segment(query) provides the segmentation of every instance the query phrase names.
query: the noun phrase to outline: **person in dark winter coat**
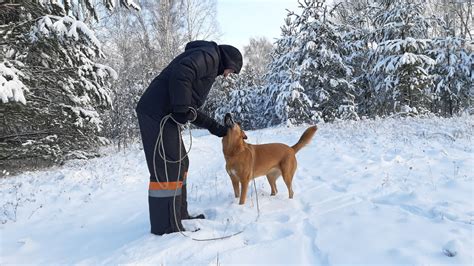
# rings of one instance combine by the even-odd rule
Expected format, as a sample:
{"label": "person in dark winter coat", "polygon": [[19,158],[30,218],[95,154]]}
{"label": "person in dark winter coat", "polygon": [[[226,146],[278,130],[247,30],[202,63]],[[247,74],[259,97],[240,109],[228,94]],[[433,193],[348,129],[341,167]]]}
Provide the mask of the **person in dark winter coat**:
{"label": "person in dark winter coat", "polygon": [[[229,45],[218,45],[214,42],[202,41],[194,41],[187,44],[184,52],[171,61],[169,65],[153,80],[140,99],[136,108],[146,160],[150,174],[149,197],[148,196],[151,228],[151,233],[160,235],[184,230],[181,219],[206,218],[202,214],[193,217],[189,215],[187,208],[186,189],[186,178],[189,162],[181,137],[178,132],[179,124],[185,124],[189,121],[196,126],[208,129],[211,134],[221,137],[226,135],[227,129],[198,109],[203,105],[212,86],[217,76],[222,75],[226,76],[232,73],[239,73],[242,67],[242,55],[238,49]],[[166,123],[160,127],[160,123],[170,114],[172,119],[165,119]],[[162,139],[163,147],[158,147],[158,138]],[[164,153],[160,149],[164,149]]]}

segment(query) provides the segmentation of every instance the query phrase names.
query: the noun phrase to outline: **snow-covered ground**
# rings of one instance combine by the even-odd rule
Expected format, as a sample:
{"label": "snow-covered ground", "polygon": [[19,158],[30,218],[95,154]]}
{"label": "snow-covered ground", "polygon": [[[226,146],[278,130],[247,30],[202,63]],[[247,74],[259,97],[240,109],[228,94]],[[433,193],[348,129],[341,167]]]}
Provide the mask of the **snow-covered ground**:
{"label": "snow-covered ground", "polygon": [[[186,233],[195,238],[217,237],[243,231],[234,237],[221,241],[197,242],[178,233],[155,237],[149,233],[147,198],[148,176],[143,153],[138,147],[122,152],[109,151],[105,157],[84,161],[72,161],[61,167],[38,172],[30,172],[0,180],[0,217],[1,249],[0,264],[113,264],[126,263],[164,265],[173,264],[299,264],[325,265],[348,264],[460,264],[473,265],[474,231],[474,158],[473,153],[474,127],[473,116],[449,119],[421,119],[417,118],[321,124],[313,142],[298,154],[299,166],[294,179],[295,198],[290,201],[283,180],[276,181],[280,194],[271,198],[269,185],[264,177],[256,179],[260,214],[257,220],[256,199],[252,185],[245,206],[240,206],[234,198],[230,181],[224,169],[224,160],[219,139],[199,130],[193,132],[193,147],[190,154],[189,191],[189,207],[192,214],[204,212],[208,219],[187,221],[183,224],[189,229],[202,228],[196,233]],[[251,143],[282,142],[293,145],[306,127],[278,128],[246,132]]]}

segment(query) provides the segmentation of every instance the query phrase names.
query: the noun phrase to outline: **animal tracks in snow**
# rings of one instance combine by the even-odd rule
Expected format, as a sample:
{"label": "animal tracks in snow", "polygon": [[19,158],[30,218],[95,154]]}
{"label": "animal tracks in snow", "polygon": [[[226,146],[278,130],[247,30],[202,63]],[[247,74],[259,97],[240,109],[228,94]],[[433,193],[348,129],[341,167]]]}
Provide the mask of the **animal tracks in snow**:
{"label": "animal tracks in snow", "polygon": [[436,221],[439,221],[445,219],[457,223],[472,225],[472,217],[469,213],[461,214],[456,214],[451,211],[446,210],[451,206],[447,203],[438,203],[437,206],[430,206],[417,197],[416,193],[391,193],[393,194],[372,199],[371,201],[376,204],[386,205],[388,206],[397,207],[411,214],[419,216]]}
{"label": "animal tracks in snow", "polygon": [[322,183],[322,184],[316,186],[300,192],[296,193],[295,199],[299,201],[302,207],[301,209],[308,215],[320,215],[350,206],[358,203],[363,201],[353,193],[349,193],[333,184]]}

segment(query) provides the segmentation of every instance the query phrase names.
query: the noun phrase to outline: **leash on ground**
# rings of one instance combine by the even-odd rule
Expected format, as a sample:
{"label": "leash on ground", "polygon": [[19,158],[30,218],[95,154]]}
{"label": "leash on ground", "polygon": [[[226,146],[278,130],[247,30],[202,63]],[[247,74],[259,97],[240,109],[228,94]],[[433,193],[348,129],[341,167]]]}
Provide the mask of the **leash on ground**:
{"label": "leash on ground", "polygon": [[[185,153],[183,157],[182,152],[181,126],[186,125],[176,121],[170,113],[160,120],[159,134],[156,141],[154,150],[153,159],[153,165],[156,182],[160,185],[160,183],[157,177],[156,164],[156,151],[158,146],[160,146],[158,152],[160,156],[163,160],[165,165],[165,174],[166,182],[169,182],[169,178],[167,166],[168,163],[178,163],[178,176],[181,172],[181,168],[182,162],[188,155],[192,147],[192,140],[191,129],[188,124],[190,139],[190,144],[189,149]],[[166,156],[166,152],[164,147],[163,134],[162,134],[165,126],[169,119],[173,120],[177,125],[177,131],[179,143],[179,153],[178,160],[169,160]],[[173,211],[175,224],[178,229],[180,234],[195,241],[210,241],[227,239],[237,235],[241,234],[250,223],[246,225],[243,229],[235,233],[227,235],[221,237],[209,238],[195,238],[185,234],[181,229],[178,222],[176,212],[176,198],[178,189],[177,185],[173,198]],[[254,187],[254,191],[256,196],[257,210],[257,216],[255,222],[260,218],[260,212],[257,189],[255,179],[253,179]],[[194,119],[191,122],[195,120],[197,116],[197,112],[194,108],[190,108],[194,115]],[[179,176],[177,180],[179,181]],[[253,159],[253,153],[252,156]]]}

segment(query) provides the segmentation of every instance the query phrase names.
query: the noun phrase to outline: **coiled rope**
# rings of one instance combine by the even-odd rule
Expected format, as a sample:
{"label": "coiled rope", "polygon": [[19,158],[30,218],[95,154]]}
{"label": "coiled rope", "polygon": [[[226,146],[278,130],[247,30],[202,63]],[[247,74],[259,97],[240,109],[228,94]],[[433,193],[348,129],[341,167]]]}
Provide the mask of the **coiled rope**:
{"label": "coiled rope", "polygon": [[[156,164],[156,152],[158,145],[160,149],[159,148],[158,152],[160,156],[163,160],[165,165],[165,174],[166,182],[169,182],[169,178],[167,166],[168,163],[178,163],[178,176],[177,180],[179,180],[179,175],[181,172],[181,166],[182,162],[188,155],[192,147],[192,138],[191,129],[188,124],[190,139],[190,144],[189,148],[182,157],[182,151],[181,126],[184,126],[188,123],[184,124],[180,123],[173,118],[171,114],[167,114],[169,115],[164,116],[160,122],[159,133],[155,144],[153,156],[153,163],[155,178],[158,184],[160,183],[157,177]],[[179,143],[179,153],[178,160],[170,160],[166,157],[166,153],[164,145],[163,136],[163,131],[165,126],[169,119],[173,120],[177,125],[177,131]],[[178,229],[180,234],[195,241],[210,241],[227,239],[237,235],[241,234],[250,223],[246,225],[243,229],[235,233],[219,237],[211,238],[195,238],[185,234],[181,229],[178,222],[176,212],[176,198],[178,189],[177,185],[173,198],[173,211],[175,224]],[[256,196],[257,210],[257,216],[255,222],[260,218],[260,212],[257,189],[255,179],[253,179],[254,187],[254,191]],[[197,117],[197,113],[194,108],[190,108],[191,111],[195,117],[189,122],[193,122]],[[252,158],[253,160],[253,153]]]}

